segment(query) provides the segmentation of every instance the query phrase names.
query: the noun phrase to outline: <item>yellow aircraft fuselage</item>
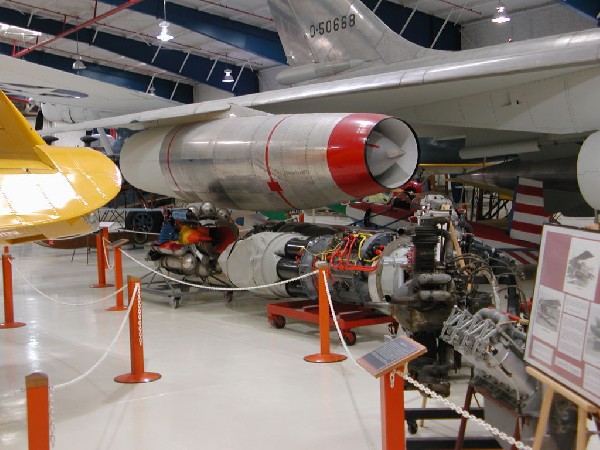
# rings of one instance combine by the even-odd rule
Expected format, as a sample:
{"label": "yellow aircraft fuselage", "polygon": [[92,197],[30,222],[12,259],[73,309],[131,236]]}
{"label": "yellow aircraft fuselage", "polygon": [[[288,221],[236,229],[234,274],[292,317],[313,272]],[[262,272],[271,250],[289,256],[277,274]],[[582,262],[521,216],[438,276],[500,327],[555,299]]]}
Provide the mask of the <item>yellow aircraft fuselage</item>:
{"label": "yellow aircraft fuselage", "polygon": [[0,245],[4,245],[87,233],[95,230],[97,225],[87,216],[116,196],[120,189],[121,181],[120,171],[110,159],[95,150],[87,148],[54,147],[46,144],[4,94],[0,90]]}

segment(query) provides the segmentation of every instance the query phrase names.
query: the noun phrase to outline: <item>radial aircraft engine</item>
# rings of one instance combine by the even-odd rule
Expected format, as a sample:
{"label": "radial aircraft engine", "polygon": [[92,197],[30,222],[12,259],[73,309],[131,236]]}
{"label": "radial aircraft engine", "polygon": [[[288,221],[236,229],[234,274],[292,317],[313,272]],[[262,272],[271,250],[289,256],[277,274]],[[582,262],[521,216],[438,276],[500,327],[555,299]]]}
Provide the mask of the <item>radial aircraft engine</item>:
{"label": "radial aircraft engine", "polygon": [[418,142],[411,128],[400,120],[380,114],[317,114],[271,115],[243,109],[239,110],[227,109],[230,117],[204,121],[145,129],[127,139],[121,152],[120,165],[124,177],[133,185],[144,190],[177,198],[192,203],[212,202],[216,207],[261,211],[283,211],[313,208],[387,191],[399,187],[411,178],[418,164]]}
{"label": "radial aircraft engine", "polygon": [[[494,401],[485,402],[486,420],[511,435],[514,429],[515,416],[527,417],[529,425],[521,430],[523,440],[530,444],[539,412],[541,396],[540,384],[526,372],[523,358],[526,335],[525,323],[506,311],[526,309],[526,300],[518,286],[519,277],[514,260],[480,241],[470,232],[463,215],[452,209],[450,201],[440,196],[428,194],[416,197],[414,224],[397,230],[320,227],[310,224],[288,224],[257,229],[229,246],[220,254],[219,266],[235,286],[266,286],[252,292],[269,299],[292,297],[318,298],[317,276],[309,276],[293,281],[296,277],[314,272],[318,260],[327,262],[330,274],[329,291],[334,302],[358,305],[391,313],[406,334],[426,346],[428,352],[407,365],[410,375],[443,396],[450,393],[449,373],[466,361],[473,366],[472,384],[485,391]],[[547,449],[572,448],[574,407],[571,403],[557,399],[553,405],[552,420],[553,428]],[[270,322],[277,327],[285,326],[285,318],[270,316]],[[346,331],[342,335],[349,345],[356,339]],[[285,284],[274,284],[284,280],[293,280]],[[409,422],[409,430],[417,430]]]}

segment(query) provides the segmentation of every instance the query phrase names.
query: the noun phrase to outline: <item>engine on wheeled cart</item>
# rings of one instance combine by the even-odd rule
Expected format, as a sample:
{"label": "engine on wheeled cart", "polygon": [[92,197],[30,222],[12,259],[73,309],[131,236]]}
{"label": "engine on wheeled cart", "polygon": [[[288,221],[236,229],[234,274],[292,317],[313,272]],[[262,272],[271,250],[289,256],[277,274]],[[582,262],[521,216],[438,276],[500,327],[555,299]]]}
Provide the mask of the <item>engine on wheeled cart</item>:
{"label": "engine on wheeled cart", "polygon": [[[332,301],[374,308],[390,313],[401,326],[403,332],[427,347],[427,352],[407,366],[411,376],[442,395],[450,394],[449,373],[460,367],[463,358],[473,366],[473,383],[505,408],[523,416],[534,417],[539,407],[539,384],[524,371],[523,351],[526,328],[518,319],[519,312],[526,307],[526,300],[518,284],[521,277],[512,258],[480,241],[474,236],[461,211],[454,209],[450,201],[440,195],[424,195],[417,198],[416,212],[410,223],[395,230],[320,227],[306,224],[265,227],[250,233],[225,250],[219,260],[225,274],[235,286],[267,285],[311,273],[319,260],[327,262],[331,276],[330,289]],[[295,282],[263,288],[256,293],[267,298],[302,297],[317,299],[318,291],[314,277],[305,277]],[[556,404],[555,421],[557,425],[556,442],[569,442],[570,434],[568,423],[570,404]],[[504,429],[512,431],[504,413],[498,413],[492,420]]]}
{"label": "engine on wheeled cart", "polygon": [[208,201],[199,206],[193,205],[180,209],[166,209],[164,213],[164,222],[158,239],[152,245],[146,259],[155,261],[158,267],[177,275],[204,280],[221,272],[217,259],[223,250],[238,237],[238,227],[233,223],[229,211],[224,209],[217,210],[213,204]]}

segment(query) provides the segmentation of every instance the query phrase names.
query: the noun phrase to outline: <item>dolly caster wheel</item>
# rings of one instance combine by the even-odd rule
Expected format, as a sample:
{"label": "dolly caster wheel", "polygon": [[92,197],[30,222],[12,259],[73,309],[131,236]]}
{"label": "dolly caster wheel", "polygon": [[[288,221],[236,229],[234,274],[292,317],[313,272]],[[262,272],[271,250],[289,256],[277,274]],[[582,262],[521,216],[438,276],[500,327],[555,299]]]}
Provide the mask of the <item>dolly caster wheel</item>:
{"label": "dolly caster wheel", "polygon": [[169,301],[171,308],[176,309],[180,307],[180,298],[178,297],[174,297],[176,298],[170,298]]}
{"label": "dolly caster wheel", "polygon": [[268,318],[269,323],[272,327],[277,329],[281,329],[285,327],[286,323],[285,317],[278,315],[274,315]]}
{"label": "dolly caster wheel", "polygon": [[418,425],[416,421],[412,420],[407,420],[408,432],[412,435],[417,434],[418,430]]}
{"label": "dolly caster wheel", "polygon": [[356,333],[352,331],[343,331],[342,334],[344,341],[348,346],[352,346],[356,344],[357,338]]}

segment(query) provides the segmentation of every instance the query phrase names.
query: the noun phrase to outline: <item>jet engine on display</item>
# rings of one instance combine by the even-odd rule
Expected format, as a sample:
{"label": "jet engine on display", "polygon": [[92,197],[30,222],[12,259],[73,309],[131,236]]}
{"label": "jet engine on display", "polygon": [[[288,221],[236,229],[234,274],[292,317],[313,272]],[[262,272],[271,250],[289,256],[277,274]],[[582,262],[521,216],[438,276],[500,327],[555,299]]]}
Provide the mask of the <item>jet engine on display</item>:
{"label": "jet engine on display", "polygon": [[[530,427],[520,435],[530,442],[540,406],[541,390],[537,381],[526,373],[523,359],[526,325],[518,316],[521,310],[527,314],[528,303],[518,285],[521,275],[517,272],[514,260],[479,241],[472,234],[462,212],[453,209],[451,201],[441,196],[418,194],[412,206],[416,211],[412,225],[394,230],[343,228],[305,224],[288,224],[259,227],[225,249],[219,258],[219,265],[229,280],[236,286],[264,286],[314,272],[317,262],[326,261],[330,271],[329,290],[333,302],[354,304],[391,313],[406,334],[427,347],[428,352],[408,365],[410,375],[445,397],[450,393],[450,371],[460,368],[463,358],[473,366],[475,385],[486,389],[487,395],[519,416],[531,418]],[[296,281],[254,291],[257,295],[272,299],[291,297],[318,298],[317,278],[308,276]],[[559,398],[554,405],[554,448],[563,448],[573,437],[572,415],[573,405]],[[488,416],[492,424],[512,435],[515,418],[496,411]],[[488,406],[492,411],[495,402],[486,402],[486,419]]]}
{"label": "jet engine on display", "polygon": [[418,142],[411,128],[403,122],[392,117],[375,114],[317,114],[267,115],[253,111],[251,116],[221,118],[189,124],[152,128],[141,131],[126,140],[120,158],[120,166],[124,176],[131,184],[146,191],[162,194],[189,202],[211,202],[219,207],[259,211],[281,211],[319,207],[394,189],[408,181],[416,170],[418,161]]}

